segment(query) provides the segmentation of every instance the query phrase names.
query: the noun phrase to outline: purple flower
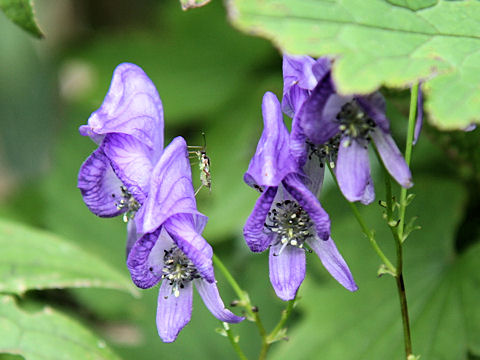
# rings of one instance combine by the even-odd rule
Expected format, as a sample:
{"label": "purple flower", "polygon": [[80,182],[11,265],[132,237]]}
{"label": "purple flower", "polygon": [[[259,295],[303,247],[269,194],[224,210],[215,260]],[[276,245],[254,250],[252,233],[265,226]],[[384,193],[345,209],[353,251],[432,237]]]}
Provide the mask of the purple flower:
{"label": "purple flower", "polygon": [[[368,95],[341,96],[337,94],[331,78],[330,65],[327,59],[323,58],[313,61],[308,57],[293,58],[298,63],[303,64],[303,72],[298,70],[300,66],[295,67],[285,65],[292,63],[292,57],[284,55],[284,77],[300,89],[295,92],[284,83],[283,107],[288,109],[290,104],[296,104],[294,114],[291,139],[291,153],[302,167],[313,154],[318,155],[322,167],[326,160],[334,167],[341,191],[349,201],[360,201],[366,205],[374,200],[373,182],[371,177],[368,150],[368,144],[373,141],[386,169],[401,186],[408,188],[412,186],[411,173],[403,157],[390,134],[388,120],[385,114],[385,101],[379,92]],[[315,82],[314,88],[310,85]],[[308,87],[301,85],[307,83]]]}
{"label": "purple flower", "polygon": [[150,176],[163,151],[163,108],[160,98],[154,85],[141,68],[133,64],[124,63],[119,65],[114,72],[110,88],[100,108],[90,115],[87,125],[80,126],[81,135],[88,136],[99,145],[81,166],[78,177],[78,187],[81,191],[85,203],[92,212],[101,217],[112,217],[124,213],[124,221],[129,221],[128,230],[127,252],[136,239],[135,223],[130,221],[149,195],[150,183]]}
{"label": "purple flower", "polygon": [[216,286],[212,261],[212,248],[201,235],[208,219],[197,211],[186,144],[183,138],[177,136],[164,151],[158,163],[153,170],[149,196],[137,214],[141,226],[140,232],[145,233],[133,246],[128,256],[127,263],[133,281],[139,288],[150,288],[161,282],[159,293],[156,321],[159,335],[164,342],[173,342],[182,328],[190,321],[192,306],[192,284],[194,284],[208,309],[221,321],[233,323],[241,322],[244,318],[235,315],[225,308]]}
{"label": "purple flower", "polygon": [[245,240],[252,251],[261,252],[270,247],[269,263],[270,267],[270,279],[278,297],[284,300],[292,300],[305,276],[305,246],[310,247],[319,257],[325,267],[336,280],[350,291],[355,291],[357,288],[349,269],[330,237],[330,219],[314,194],[319,190],[320,183],[314,175],[301,171],[289,151],[289,134],[284,124],[280,105],[274,93],[267,92],[264,96],[262,106],[264,129],[244,179],[247,184],[258,190],[261,194],[244,228]]}

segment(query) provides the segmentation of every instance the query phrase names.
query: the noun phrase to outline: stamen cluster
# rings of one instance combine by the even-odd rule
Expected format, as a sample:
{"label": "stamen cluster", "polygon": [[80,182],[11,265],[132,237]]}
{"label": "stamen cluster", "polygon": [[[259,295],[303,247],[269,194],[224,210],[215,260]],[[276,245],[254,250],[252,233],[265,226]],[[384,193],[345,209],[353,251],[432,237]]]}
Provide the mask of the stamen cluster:
{"label": "stamen cluster", "polygon": [[340,141],[340,135],[335,135],[337,136],[332,137],[329,141],[321,145],[316,145],[310,142],[311,141],[306,141],[309,149],[309,156],[310,161],[315,154],[318,158],[320,163],[320,167],[323,167],[325,163],[329,163],[330,167],[334,168],[338,152]]}
{"label": "stamen cluster", "polygon": [[[123,221],[127,223],[129,219],[134,219],[135,213],[139,210],[140,206],[139,202],[135,200],[134,196],[130,193],[126,187],[122,185],[120,188],[122,193],[122,197],[119,202],[115,204],[118,210],[127,209],[123,216]],[[112,197],[115,197],[115,194],[112,194]]]}
{"label": "stamen cluster", "polygon": [[309,237],[313,236],[312,227],[313,229],[313,223],[308,214],[297,202],[290,200],[284,200],[286,201],[276,203],[275,208],[270,211],[268,215],[268,221],[264,224],[265,228],[279,235],[277,237],[279,243],[283,244],[281,251],[283,250],[286,245],[297,246],[295,247],[303,248],[305,242]]}
{"label": "stamen cluster", "polygon": [[176,246],[164,251],[164,266],[162,270],[162,277],[168,281],[172,287],[172,292],[176,298],[180,293],[180,289],[184,288],[185,284],[193,280],[201,277],[192,261]]}
{"label": "stamen cluster", "polygon": [[[343,105],[336,117],[337,120],[340,124],[339,129],[343,137],[347,137],[350,139],[362,138],[368,140],[370,134],[376,126],[375,122],[370,118],[368,117],[355,100],[353,100]],[[349,142],[347,142],[345,146],[349,146]]]}

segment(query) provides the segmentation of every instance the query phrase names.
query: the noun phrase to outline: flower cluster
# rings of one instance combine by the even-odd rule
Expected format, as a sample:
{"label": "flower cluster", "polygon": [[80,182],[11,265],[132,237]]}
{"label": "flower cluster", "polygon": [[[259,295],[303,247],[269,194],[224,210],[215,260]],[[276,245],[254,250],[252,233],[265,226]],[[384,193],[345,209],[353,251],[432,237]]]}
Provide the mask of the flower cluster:
{"label": "flower cluster", "polygon": [[164,124],[162,103],[154,85],[140,67],[125,62],[115,69],[111,85],[101,107],[90,116],[88,124],[80,127],[80,133],[96,142],[98,147],[81,166],[78,178],[78,187],[88,208],[99,217],[112,217],[122,214],[127,226],[127,265],[134,283],[141,288],[150,288],[161,282],[157,310],[157,326],[159,334],[164,342],[171,342],[175,340],[179,332],[190,320],[192,308],[192,284],[194,284],[208,309],[221,321],[235,323],[244,320],[226,309],[216,286],[212,261],[212,248],[201,235],[207,221],[206,217],[197,210],[186,142],[182,137],[176,137],[164,150],[163,131]]}
{"label": "flower cluster", "polygon": [[[273,93],[267,92],[264,97],[262,107],[264,129],[253,157],[244,178],[245,182],[261,193],[244,227],[244,235],[248,246],[255,252],[261,252],[269,248],[270,279],[277,296],[284,300],[293,300],[305,276],[306,251],[313,250],[333,277],[348,290],[355,291],[357,287],[349,269],[330,236],[330,218],[317,199],[323,180],[325,166],[332,168],[337,178],[341,191],[349,201],[360,201],[365,204],[372,203],[375,195],[370,171],[368,144],[373,142],[386,168],[397,182],[404,187],[412,186],[410,170],[390,135],[388,120],[385,115],[385,101],[379,93],[362,96],[342,96],[337,93],[330,74],[331,64],[328,58],[313,59],[307,56],[291,56],[285,55],[283,59],[284,90],[281,105]],[[282,112],[293,119],[291,134],[284,125]]]}

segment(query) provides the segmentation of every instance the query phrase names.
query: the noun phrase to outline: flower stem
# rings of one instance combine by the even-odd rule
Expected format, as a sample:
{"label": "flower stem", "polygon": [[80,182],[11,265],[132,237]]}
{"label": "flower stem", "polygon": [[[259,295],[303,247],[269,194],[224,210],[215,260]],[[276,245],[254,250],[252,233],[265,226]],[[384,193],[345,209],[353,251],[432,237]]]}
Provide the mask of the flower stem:
{"label": "flower stem", "polygon": [[[355,217],[361,228],[363,233],[366,235],[369,240],[371,245],[386,267],[393,275],[397,272],[395,268],[388,258],[381,249],[375,239],[374,232],[368,228],[355,203],[350,202],[346,199]],[[331,167],[327,161],[327,165],[334,180],[338,188],[340,189],[337,179]]]}
{"label": "flower stem", "polygon": [[222,325],[232,345],[237,355],[240,360],[248,360],[248,359],[243,352],[240,347],[237,340],[234,335],[228,323],[222,321]]}
{"label": "flower stem", "polygon": [[275,327],[269,335],[268,334],[267,340],[270,344],[271,343],[277,340],[278,335],[282,330],[285,324],[293,309],[296,299],[295,297],[293,300],[288,301],[287,307],[282,311],[281,317],[279,321]]}
{"label": "flower stem", "polygon": [[241,288],[221,260],[213,253],[213,262],[222,273],[237,295],[239,299],[239,305],[243,307],[248,315],[256,324],[262,343],[259,359],[265,359],[270,345],[267,340],[267,334],[264,327],[259,315],[257,311],[254,311],[254,308],[251,303],[248,294],[243,290]]}

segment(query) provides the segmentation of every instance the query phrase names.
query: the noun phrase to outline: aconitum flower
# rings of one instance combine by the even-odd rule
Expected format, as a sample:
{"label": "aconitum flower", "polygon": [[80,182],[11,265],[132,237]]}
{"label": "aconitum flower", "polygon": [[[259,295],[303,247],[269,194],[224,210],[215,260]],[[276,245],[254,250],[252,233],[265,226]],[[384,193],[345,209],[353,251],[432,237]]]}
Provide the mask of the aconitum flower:
{"label": "aconitum flower", "polygon": [[136,239],[135,223],[130,221],[148,196],[150,185],[150,176],[163,151],[163,107],[155,86],[141,68],[133,64],[123,63],[115,69],[110,87],[101,107],[91,114],[87,124],[80,127],[80,134],[89,137],[98,144],[98,148],[93,152],[81,166],[78,177],[78,187],[88,208],[95,214],[102,217],[112,217],[124,213],[124,220],[129,222],[127,251]]}
{"label": "aconitum flower", "polygon": [[[401,186],[408,188],[412,186],[411,173],[404,159],[390,134],[389,121],[385,114],[385,101],[379,92],[368,95],[341,96],[337,94],[331,76],[330,70],[324,71],[305,71],[299,75],[298,71],[284,66],[284,79],[291,79],[297,77],[298,85],[307,82],[303,77],[308,77],[308,83],[317,82],[313,89],[306,89],[308,96],[296,95],[300,100],[301,104],[297,106],[292,127],[292,153],[297,159],[300,165],[305,164],[307,155],[318,154],[322,165],[327,161],[334,165],[336,175],[341,191],[349,201],[360,201],[365,204],[371,203],[374,199],[373,183],[370,172],[368,148],[369,143],[373,141],[386,169]],[[319,59],[310,66],[313,70],[316,66],[324,70],[325,59]],[[296,60],[305,64],[312,63],[308,57],[301,57]],[[286,100],[284,95],[284,104],[295,103],[292,99]],[[284,63],[291,61],[287,54],[284,58]]]}
{"label": "aconitum flower", "polygon": [[296,162],[289,152],[289,134],[284,124],[279,102],[273,93],[267,92],[263,99],[262,110],[264,122],[264,129],[255,153],[244,176],[245,182],[261,193],[244,227],[244,237],[251,250],[259,253],[270,247],[269,258],[270,280],[278,297],[284,300],[290,300],[294,298],[305,276],[306,260],[305,250],[307,246],[316,253],[325,267],[336,280],[350,291],[355,291],[357,288],[349,269],[330,236],[330,219],[314,194],[318,191],[319,182],[299,169]]}
{"label": "aconitum flower", "polygon": [[159,293],[156,322],[159,335],[164,342],[173,342],[182,328],[190,321],[192,308],[193,284],[196,287],[206,306],[216,318],[224,322],[237,323],[244,319],[226,309],[216,286],[212,261],[212,248],[201,235],[208,219],[197,211],[186,144],[183,138],[177,137],[167,146],[153,172],[149,196],[137,214],[140,232],[145,234],[134,244],[128,256],[127,263],[133,281],[140,288],[150,288],[161,282]]}

